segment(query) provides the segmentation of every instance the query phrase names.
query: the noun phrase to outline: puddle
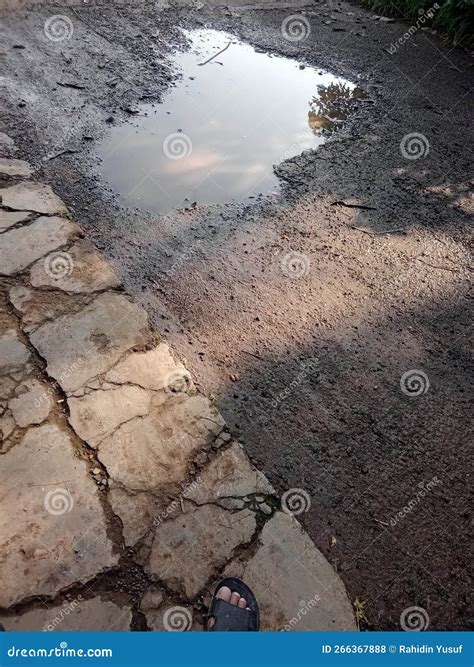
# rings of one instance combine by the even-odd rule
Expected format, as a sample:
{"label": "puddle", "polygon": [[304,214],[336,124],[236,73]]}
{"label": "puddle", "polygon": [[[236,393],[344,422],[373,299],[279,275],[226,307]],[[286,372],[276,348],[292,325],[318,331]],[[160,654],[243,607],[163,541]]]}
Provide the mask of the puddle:
{"label": "puddle", "polygon": [[301,65],[295,60],[266,55],[224,33],[212,30],[199,30],[185,33],[192,45],[190,51],[176,54],[174,61],[184,78],[165,96],[162,104],[144,104],[130,122],[113,128],[100,148],[102,177],[120,196],[122,203],[160,213],[196,204],[215,204],[246,200],[278,191],[280,182],[273,171],[273,165],[320,145],[328,134],[343,120],[362,93],[354,84],[325,72]]}

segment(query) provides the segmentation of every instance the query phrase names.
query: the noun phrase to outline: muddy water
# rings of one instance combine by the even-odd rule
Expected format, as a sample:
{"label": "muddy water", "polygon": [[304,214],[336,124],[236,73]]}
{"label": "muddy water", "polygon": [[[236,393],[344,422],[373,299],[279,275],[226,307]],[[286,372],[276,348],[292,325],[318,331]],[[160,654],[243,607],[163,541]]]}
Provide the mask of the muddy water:
{"label": "muddy water", "polygon": [[187,33],[192,46],[189,51],[175,55],[175,65],[184,77],[168,94],[161,104],[141,106],[131,122],[113,128],[100,149],[102,177],[120,194],[123,203],[160,213],[197,204],[214,204],[245,200],[277,192],[279,183],[272,166],[309,149],[316,148],[347,114],[360,91],[351,83],[294,61],[261,53],[225,33],[211,30],[200,30]]}

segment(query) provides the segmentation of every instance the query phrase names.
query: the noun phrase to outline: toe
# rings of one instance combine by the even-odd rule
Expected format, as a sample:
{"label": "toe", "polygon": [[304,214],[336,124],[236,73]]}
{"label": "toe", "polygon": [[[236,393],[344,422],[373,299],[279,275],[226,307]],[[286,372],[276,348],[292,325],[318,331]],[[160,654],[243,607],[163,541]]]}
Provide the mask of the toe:
{"label": "toe", "polygon": [[230,604],[235,605],[233,606],[238,606],[238,604],[240,600],[240,595],[236,592],[232,592],[230,600]]}
{"label": "toe", "polygon": [[238,603],[238,607],[243,609],[246,608],[247,604],[246,599],[242,597],[241,597]]}
{"label": "toe", "polygon": [[232,595],[230,588],[226,586],[222,586],[218,591],[216,595],[216,597],[222,599],[227,602],[231,602],[231,593]]}

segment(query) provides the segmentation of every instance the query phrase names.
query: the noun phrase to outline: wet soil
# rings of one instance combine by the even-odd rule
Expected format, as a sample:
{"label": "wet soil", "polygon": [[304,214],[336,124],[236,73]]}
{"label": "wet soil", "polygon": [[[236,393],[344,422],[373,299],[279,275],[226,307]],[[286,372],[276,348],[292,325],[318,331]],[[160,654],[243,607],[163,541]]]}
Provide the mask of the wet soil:
{"label": "wet soil", "polygon": [[[427,32],[419,31],[390,55],[386,50],[405,33],[409,25],[382,22],[356,6],[331,0],[304,9],[311,31],[302,42],[284,40],[280,26],[291,11],[187,7],[158,11],[154,6],[65,10],[75,29],[68,42],[53,43],[45,38],[43,27],[51,9],[1,16],[3,128],[76,213],[84,232],[109,259],[131,294],[145,305],[155,325],[185,360],[204,390],[213,394],[230,427],[281,494],[297,487],[310,495],[310,508],[298,518],[339,573],[361,613],[361,628],[399,629],[402,610],[415,605],[427,610],[431,629],[466,629],[472,617],[470,575],[470,466],[472,371],[470,348],[470,214],[468,126],[472,58]],[[129,120],[141,103],[159,101],[179,77],[170,60],[175,48],[186,49],[186,38],[178,28],[222,29],[266,52],[283,55],[358,83],[368,96],[357,103],[344,127],[322,146],[279,164],[276,170],[283,187],[273,201],[202,207],[160,215],[123,207],[101,179],[98,145],[113,125]],[[401,376],[412,369],[425,373],[424,392],[402,392]],[[404,136],[421,133],[421,158],[408,160]]]}

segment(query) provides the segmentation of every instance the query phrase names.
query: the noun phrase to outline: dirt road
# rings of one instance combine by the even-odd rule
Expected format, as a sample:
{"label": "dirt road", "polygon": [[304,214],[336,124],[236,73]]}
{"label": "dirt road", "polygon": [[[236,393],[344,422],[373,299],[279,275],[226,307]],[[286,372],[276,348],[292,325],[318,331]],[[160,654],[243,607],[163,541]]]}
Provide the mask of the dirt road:
{"label": "dirt road", "polygon": [[[283,40],[280,26],[291,10],[180,8],[157,10],[153,7],[64,10],[75,28],[72,40],[56,43],[44,38],[43,26],[52,9],[1,17],[5,129],[84,223],[84,232],[109,259],[131,294],[141,299],[155,323],[208,392],[212,392],[225,420],[280,493],[301,488],[306,511],[298,516],[317,545],[338,570],[359,612],[361,627],[398,629],[404,609],[417,606],[426,611],[430,629],[466,629],[469,622],[469,455],[472,372],[470,362],[469,281],[469,95],[472,65],[470,56],[422,30],[398,44],[409,25],[382,22],[356,6],[332,1],[304,9],[311,31],[304,41]],[[261,49],[293,57],[358,82],[367,94],[345,127],[320,148],[279,165],[283,194],[273,202],[199,208],[159,217],[122,208],[100,179],[96,144],[114,124],[127,121],[140,100],[157,101],[178,76],[168,60],[174,49],[187,47],[179,28],[206,27],[227,30]],[[418,371],[419,385],[401,379],[409,371]],[[289,253],[296,258],[296,271],[285,270]],[[406,148],[414,132],[416,160]]]}

